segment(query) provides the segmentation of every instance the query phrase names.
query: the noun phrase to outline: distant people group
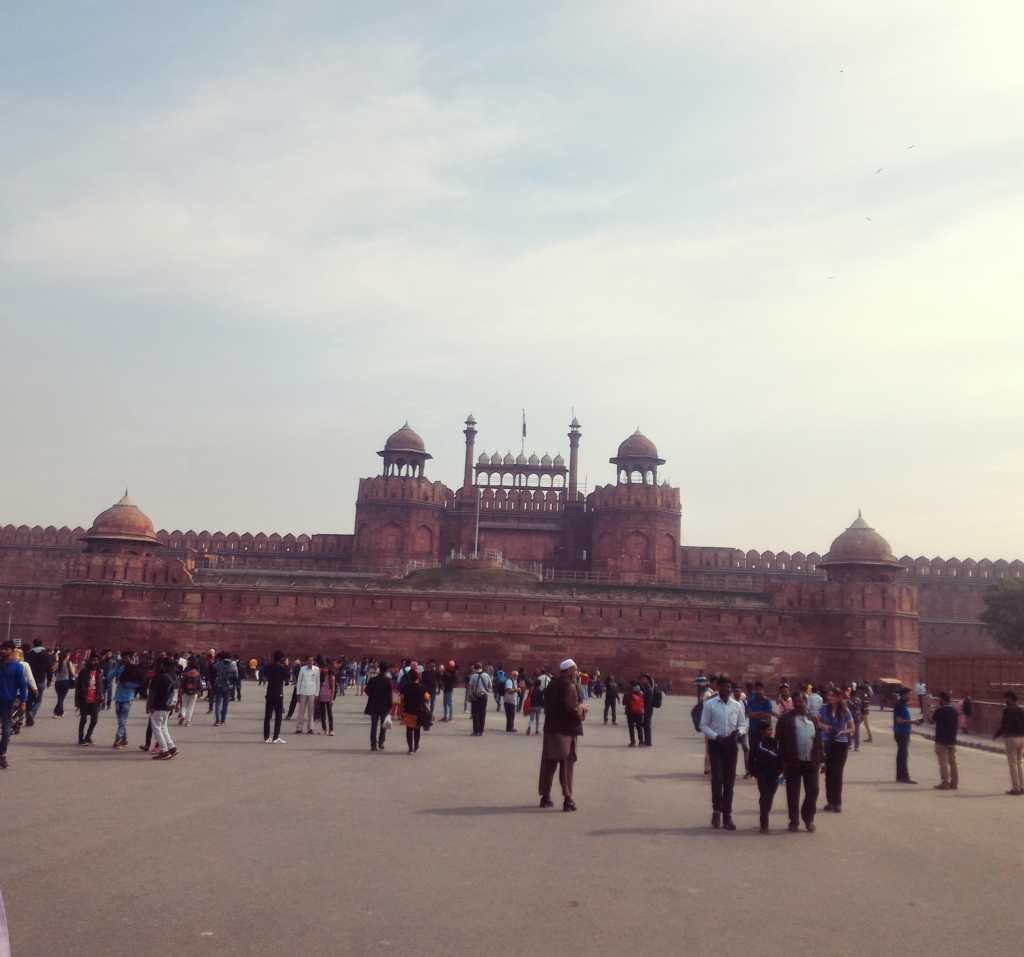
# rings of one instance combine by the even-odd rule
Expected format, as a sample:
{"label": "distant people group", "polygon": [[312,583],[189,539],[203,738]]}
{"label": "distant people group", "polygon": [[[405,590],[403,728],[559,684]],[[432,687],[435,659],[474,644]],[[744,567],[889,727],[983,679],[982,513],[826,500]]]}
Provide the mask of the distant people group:
{"label": "distant people group", "polygon": [[[403,660],[393,668],[383,660],[305,655],[291,660],[283,651],[246,661],[229,652],[181,653],[47,649],[37,640],[26,654],[9,640],[0,646],[0,769],[7,769],[10,739],[36,723],[47,688],[55,690],[54,719],[63,719],[69,693],[78,714],[77,745],[91,748],[103,710],[114,710],[113,750],[127,749],[129,720],[133,707],[144,707],[147,718],[145,740],[137,746],[156,760],[169,761],[179,753],[171,730],[193,725],[197,703],[205,697],[214,728],[228,723],[230,702],[241,699],[244,679],[254,680],[265,689],[263,741],[283,745],[282,722],[294,719],[294,733],[335,735],[334,702],[350,689],[366,701],[362,710],[369,719],[370,751],[384,751],[391,727],[403,725],[407,755],[417,755],[437,716],[439,698],[442,724],[453,721],[455,688],[464,687],[463,711],[471,714],[471,736],[484,736],[490,702],[504,718],[504,732],[532,734],[542,737],[538,790],[542,807],[553,806],[551,791],[557,774],[565,811],[575,811],[574,782],[577,748],[592,697],[601,701],[603,723],[617,726],[624,713],[628,747],[653,747],[654,714],[662,706],[663,687],[647,672],[628,680],[581,671],[571,657],[556,668],[511,668],[479,662],[463,670],[454,662]],[[824,776],[825,812],[843,813],[844,774],[849,754],[874,739],[869,719],[874,693],[865,681],[819,688],[807,681],[794,688],[783,678],[772,699],[761,681],[736,686],[726,675],[708,677],[703,672],[696,677],[693,724],[705,740],[704,771],[710,778],[713,829],[734,830],[733,804],[739,760],[743,755],[743,777],[757,779],[760,830],[767,832],[776,791],[784,783],[790,831],[815,831],[820,777]],[[910,785],[910,745],[913,726],[932,721],[939,780],[936,790],[957,790],[961,781],[956,749],[974,716],[974,702],[966,695],[957,709],[949,692],[940,692],[938,706],[929,717],[927,688],[921,681],[914,689],[922,713],[912,718],[909,688],[899,688],[892,710],[896,782]],[[1024,795],[1024,714],[1013,691],[1008,691],[995,739],[1003,738],[1010,772],[1010,795]],[[285,715],[285,694],[289,685],[292,693]]]}

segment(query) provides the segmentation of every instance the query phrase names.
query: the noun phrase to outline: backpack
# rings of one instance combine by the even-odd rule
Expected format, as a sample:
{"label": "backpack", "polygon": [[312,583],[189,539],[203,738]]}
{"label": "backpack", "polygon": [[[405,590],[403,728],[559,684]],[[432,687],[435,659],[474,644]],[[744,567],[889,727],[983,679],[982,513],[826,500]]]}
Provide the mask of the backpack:
{"label": "backpack", "polygon": [[628,713],[635,716],[642,716],[645,710],[644,697],[642,692],[634,691],[630,693],[628,704]]}
{"label": "backpack", "polygon": [[655,687],[652,698],[652,704],[653,708],[661,708],[663,701],[663,696],[660,688]]}
{"label": "backpack", "polygon": [[469,689],[469,694],[470,700],[475,701],[487,697],[488,692],[484,680],[484,672],[475,672],[470,676]]}

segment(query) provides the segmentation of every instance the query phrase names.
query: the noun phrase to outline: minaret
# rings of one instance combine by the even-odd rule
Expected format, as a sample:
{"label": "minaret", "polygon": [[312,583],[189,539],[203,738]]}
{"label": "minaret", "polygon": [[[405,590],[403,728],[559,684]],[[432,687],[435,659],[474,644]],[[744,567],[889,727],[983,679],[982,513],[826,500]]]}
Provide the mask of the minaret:
{"label": "minaret", "polygon": [[575,416],[573,416],[568,435],[570,446],[569,477],[568,500],[571,503],[576,501],[578,496],[578,448],[581,435],[580,430],[580,424]]}
{"label": "minaret", "polygon": [[473,469],[476,428],[476,421],[471,412],[465,421],[464,434],[466,438],[463,490],[466,494],[471,494],[473,487]]}

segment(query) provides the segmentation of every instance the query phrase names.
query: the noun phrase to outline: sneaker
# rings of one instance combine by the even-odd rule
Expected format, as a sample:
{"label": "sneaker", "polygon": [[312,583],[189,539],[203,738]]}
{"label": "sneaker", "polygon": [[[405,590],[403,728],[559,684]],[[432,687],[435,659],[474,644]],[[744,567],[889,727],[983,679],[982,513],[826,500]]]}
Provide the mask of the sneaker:
{"label": "sneaker", "polygon": [[271,740],[273,739],[269,738],[270,737],[264,739],[264,743],[271,743]]}
{"label": "sneaker", "polygon": [[157,760],[164,759],[167,753],[158,751],[151,756],[151,760]]}
{"label": "sneaker", "polygon": [[574,801],[570,800],[565,800],[563,803],[563,812],[573,812],[577,810],[577,806],[575,805]]}
{"label": "sneaker", "polygon": [[553,801],[548,797],[541,797],[539,807],[542,808],[548,808],[553,807]]}
{"label": "sneaker", "polygon": [[141,751],[145,752],[149,750],[148,746],[145,744],[141,744],[138,746]]}
{"label": "sneaker", "polygon": [[713,812],[711,822],[711,826],[715,829],[719,829],[721,825],[721,814],[718,812]]}
{"label": "sneaker", "polygon": [[941,783],[934,786],[933,785],[934,789],[939,790],[950,790],[952,786],[946,783]]}
{"label": "sneaker", "polygon": [[814,833],[816,829],[814,822],[806,822],[805,825],[807,832]]}
{"label": "sneaker", "polygon": [[734,831],[737,829],[731,817],[727,815],[724,818],[723,824],[723,828],[727,830]]}
{"label": "sneaker", "polygon": [[791,822],[788,826],[788,830],[791,832],[799,832],[799,824]]}
{"label": "sneaker", "polygon": [[278,737],[274,739],[273,739],[272,743],[286,743],[285,739]]}

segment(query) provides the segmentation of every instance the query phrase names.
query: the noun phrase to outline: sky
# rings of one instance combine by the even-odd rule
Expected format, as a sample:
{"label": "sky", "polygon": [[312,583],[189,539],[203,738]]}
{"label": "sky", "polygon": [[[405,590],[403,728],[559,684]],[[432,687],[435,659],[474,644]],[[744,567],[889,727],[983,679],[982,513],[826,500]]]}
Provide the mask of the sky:
{"label": "sky", "polygon": [[477,451],[517,451],[525,407],[528,451],[566,454],[573,410],[583,425],[580,472],[590,487],[615,481],[608,459],[638,426],[668,460],[662,475],[681,490],[685,544],[823,552],[860,509],[900,555],[1022,558],[1024,346],[1024,61],[1019,54],[1024,8],[1013,0],[976,5],[915,2],[535,2],[139,4],[83,1],[18,5],[5,13],[0,58],[0,523],[85,526],[127,488],[159,528],[322,533],[351,531],[358,477],[376,474],[385,437],[408,419],[433,453],[427,476],[460,485],[466,414],[478,419]]}

